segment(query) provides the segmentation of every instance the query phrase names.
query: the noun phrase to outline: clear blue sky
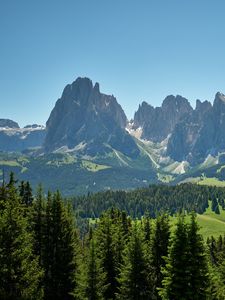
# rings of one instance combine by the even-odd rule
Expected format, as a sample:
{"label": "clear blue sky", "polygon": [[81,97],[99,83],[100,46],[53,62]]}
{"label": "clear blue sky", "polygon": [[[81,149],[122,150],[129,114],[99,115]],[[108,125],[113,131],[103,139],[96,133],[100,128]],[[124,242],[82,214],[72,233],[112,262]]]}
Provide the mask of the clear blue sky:
{"label": "clear blue sky", "polygon": [[56,101],[61,95],[64,86],[80,76],[90,77],[94,82],[98,81],[103,92],[115,95],[129,117],[132,117],[140,102],[145,100],[155,106],[160,104],[167,94],[180,94],[188,98],[194,106],[196,98],[212,100],[217,91],[225,92],[225,0],[85,0],[0,0],[0,99],[1,109],[0,118],[12,118],[22,126],[31,123],[45,123]]}

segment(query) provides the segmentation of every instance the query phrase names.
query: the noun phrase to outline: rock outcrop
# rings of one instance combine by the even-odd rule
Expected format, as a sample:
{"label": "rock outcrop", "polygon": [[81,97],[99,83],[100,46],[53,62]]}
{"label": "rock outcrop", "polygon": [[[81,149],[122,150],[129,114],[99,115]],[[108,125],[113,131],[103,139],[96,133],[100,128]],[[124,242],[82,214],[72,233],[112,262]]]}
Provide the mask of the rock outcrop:
{"label": "rock outcrop", "polygon": [[195,111],[176,126],[168,142],[167,153],[170,157],[178,161],[187,160],[194,164],[202,162],[209,154],[214,156],[221,152],[225,152],[225,96],[221,93],[217,93],[214,101],[213,106],[207,101],[202,103],[197,100]]}
{"label": "rock outcrop", "polygon": [[93,86],[92,81],[87,78],[79,78],[71,84],[67,85],[64,90],[61,97],[56,103],[46,124],[47,133],[44,145],[45,152],[50,152],[62,149],[74,150],[82,154],[86,154],[92,156],[112,151],[112,148],[121,152],[131,157],[135,157],[139,152],[138,148],[133,139],[125,130],[127,119],[125,114],[115,97],[100,93],[98,82]]}
{"label": "rock outcrop", "polygon": [[5,119],[1,119],[0,122],[0,151],[9,152],[20,152],[27,149],[41,147],[43,144],[45,137],[45,127],[43,126],[38,125],[34,127],[30,126],[27,126],[23,128],[20,128],[18,124],[15,122],[11,120]]}
{"label": "rock outcrop", "polygon": [[19,128],[19,127],[18,123],[15,122],[9,119],[0,119],[0,128]]}
{"label": "rock outcrop", "polygon": [[163,102],[161,107],[157,107],[155,108],[145,102],[140,105],[138,111],[135,113],[133,127],[134,129],[140,127],[142,128],[142,134],[141,138],[144,139],[150,140],[154,142],[160,142],[166,138],[170,134],[171,134],[176,125],[186,114],[190,114],[193,110],[188,100],[180,96],[175,96],[171,95],[167,96]]}

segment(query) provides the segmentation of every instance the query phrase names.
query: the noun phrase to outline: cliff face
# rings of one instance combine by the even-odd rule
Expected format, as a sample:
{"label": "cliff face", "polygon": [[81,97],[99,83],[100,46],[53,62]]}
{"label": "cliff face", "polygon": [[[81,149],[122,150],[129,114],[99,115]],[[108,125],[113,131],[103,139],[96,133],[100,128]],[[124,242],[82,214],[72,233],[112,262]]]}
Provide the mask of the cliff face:
{"label": "cliff face", "polygon": [[166,138],[170,134],[171,134],[177,123],[187,114],[192,113],[192,108],[189,103],[188,100],[180,96],[176,96],[169,95],[171,96],[167,96],[163,102],[161,107],[157,107],[155,108],[145,102],[142,103],[138,110],[135,114],[134,119],[134,129],[138,127],[142,127],[142,134],[141,138],[153,141],[154,142],[160,142]]}
{"label": "cliff face", "polygon": [[0,122],[0,151],[6,151],[4,152],[10,151],[19,152],[29,148],[33,148],[40,147],[42,146],[45,138],[45,128],[44,126],[34,125],[36,126],[32,125],[27,126],[24,128],[20,128],[18,124],[15,122],[11,120],[5,119],[1,119]]}
{"label": "cliff face", "polygon": [[177,161],[187,161],[194,165],[203,162],[209,154],[215,156],[225,151],[225,95],[218,92],[215,97],[213,105],[207,101],[202,102],[197,99],[195,110],[186,99],[181,96],[167,96],[160,107],[154,107],[145,102],[140,105],[134,116],[134,120],[127,125],[128,121],[126,115],[114,96],[101,93],[97,82],[94,86],[89,78],[79,78],[65,87],[61,97],[56,103],[46,124],[46,128],[35,124],[20,128],[16,122],[8,119],[0,119],[0,151],[22,151],[28,148],[42,147],[42,153],[49,153],[57,151],[71,151],[81,156],[89,156],[104,155],[113,151],[119,151],[132,159],[138,157],[140,153],[139,147],[132,135],[136,137],[154,142],[160,142],[166,139],[163,151],[160,155],[167,156]]}
{"label": "cliff face", "polygon": [[213,105],[206,101],[202,103],[198,101],[196,105],[196,108],[192,115],[191,115],[176,126],[168,142],[167,154],[174,159],[180,161],[186,159],[193,163],[198,163],[203,161],[209,154],[216,155],[220,152],[224,152],[225,148],[225,96],[221,93],[217,93]]}
{"label": "cliff face", "polygon": [[[201,131],[203,127],[205,122],[205,118],[209,115],[212,108],[211,103],[207,101],[203,102],[196,100],[196,107],[191,114],[186,115],[186,117],[177,124],[174,129],[168,142],[167,150],[167,154],[172,158],[179,161],[186,160],[193,162],[198,160],[197,154],[195,148],[195,146],[201,134]],[[205,146],[203,144],[203,149]]]}
{"label": "cliff face", "polygon": [[115,97],[100,93],[98,82],[93,86],[92,81],[87,78],[78,78],[75,82],[66,86],[61,97],[57,102],[46,124],[47,129],[47,133],[44,145],[45,152],[51,152],[63,147],[76,150],[83,154],[94,155],[104,153],[110,151],[112,147],[131,157],[136,156],[139,152],[138,148],[132,138],[125,130],[127,119],[125,114],[121,107],[117,102]]}

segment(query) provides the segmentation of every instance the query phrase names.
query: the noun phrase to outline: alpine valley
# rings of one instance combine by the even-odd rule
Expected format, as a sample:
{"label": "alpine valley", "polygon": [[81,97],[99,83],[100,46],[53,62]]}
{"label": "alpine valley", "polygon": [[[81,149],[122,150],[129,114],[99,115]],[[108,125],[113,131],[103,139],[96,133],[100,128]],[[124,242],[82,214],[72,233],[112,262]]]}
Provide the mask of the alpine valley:
{"label": "alpine valley", "polygon": [[80,194],[111,189],[132,189],[138,187],[147,186],[151,183],[161,183],[174,184],[182,182],[194,182],[225,185],[225,140],[225,96],[221,93],[217,93],[213,102],[196,100],[196,108],[192,107],[187,99],[181,96],[168,95],[160,107],[153,107],[145,101],[140,105],[132,120],[128,120],[122,108],[113,95],[101,94],[98,82],[94,85],[89,78],[78,78],[73,83],[66,86],[60,99],[58,99],[44,127],[36,124],[20,128],[16,122],[6,119],[0,119],[0,180],[3,181],[10,171],[14,172],[19,180],[29,180],[34,187],[42,182],[46,190],[59,188],[65,195]]}

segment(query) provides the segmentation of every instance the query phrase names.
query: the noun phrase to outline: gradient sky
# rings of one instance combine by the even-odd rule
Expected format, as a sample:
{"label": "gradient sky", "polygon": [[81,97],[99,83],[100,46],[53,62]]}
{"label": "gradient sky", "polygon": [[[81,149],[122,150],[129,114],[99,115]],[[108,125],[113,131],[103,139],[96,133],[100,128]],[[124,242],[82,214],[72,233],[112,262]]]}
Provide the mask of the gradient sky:
{"label": "gradient sky", "polygon": [[65,85],[72,82],[79,76],[89,77],[95,82],[99,82],[101,91],[108,94],[113,94],[124,109],[128,117],[132,117],[140,102],[145,100],[155,106],[160,105],[167,94],[180,94],[187,97],[193,106],[197,98],[203,100],[207,99],[213,101],[215,93],[219,91],[225,92],[225,0],[82,0],[0,0],[0,118],[10,118],[16,121],[22,126],[32,123],[44,124],[48,117],[56,101],[60,96]]}

